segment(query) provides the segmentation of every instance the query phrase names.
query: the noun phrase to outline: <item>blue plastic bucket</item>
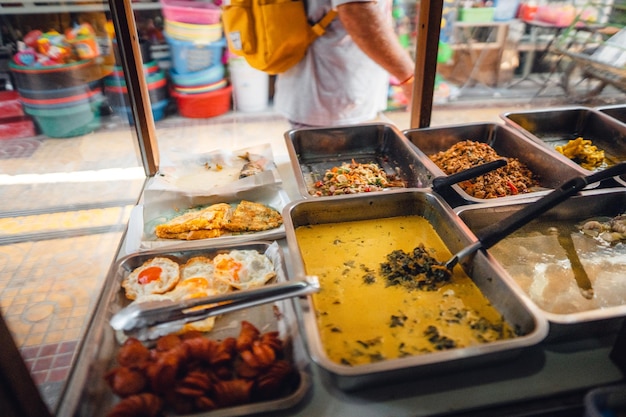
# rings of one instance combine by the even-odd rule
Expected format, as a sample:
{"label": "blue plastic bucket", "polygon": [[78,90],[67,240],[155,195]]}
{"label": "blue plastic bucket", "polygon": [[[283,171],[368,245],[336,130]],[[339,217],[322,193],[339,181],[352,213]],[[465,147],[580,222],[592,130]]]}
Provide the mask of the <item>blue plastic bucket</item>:
{"label": "blue plastic bucket", "polygon": [[192,87],[210,84],[217,82],[224,79],[226,70],[224,64],[218,64],[197,72],[181,74],[174,70],[175,69],[170,70],[170,76],[174,85],[177,86],[188,87]]}
{"label": "blue plastic bucket", "polygon": [[216,42],[208,43],[202,43],[190,41],[185,41],[172,38],[165,35],[166,40],[170,47],[170,52],[172,63],[172,68],[179,74],[185,74],[200,71],[216,65],[221,64],[226,44],[225,37]]}

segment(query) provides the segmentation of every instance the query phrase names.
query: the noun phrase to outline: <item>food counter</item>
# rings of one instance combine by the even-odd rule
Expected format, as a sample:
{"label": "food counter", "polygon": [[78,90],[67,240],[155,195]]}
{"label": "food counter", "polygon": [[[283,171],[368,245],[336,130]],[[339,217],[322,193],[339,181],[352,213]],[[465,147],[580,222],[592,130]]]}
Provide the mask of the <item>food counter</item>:
{"label": "food counter", "polygon": [[[310,360],[304,347],[304,331],[294,342],[294,354],[310,381],[310,386],[301,396],[279,404],[279,410],[265,409],[250,409],[246,412],[259,412],[274,416],[366,416],[505,415],[582,415],[582,396],[594,387],[616,384],[624,380],[624,373],[609,357],[624,320],[618,320],[605,329],[602,323],[597,323],[598,335],[578,336],[574,339],[546,340],[524,348],[512,355],[492,362],[476,363],[452,371],[437,367],[414,376],[404,375],[400,380],[396,376],[366,388],[350,391],[340,389],[326,371]],[[81,401],[90,400],[80,394],[88,382],[88,371],[93,364],[89,356],[95,345],[108,342],[93,324],[62,400],[61,415],[81,415],[77,410]],[[292,158],[285,146],[285,138],[273,138],[271,143],[274,161],[281,179],[280,185],[290,201],[300,199],[301,191],[292,167]],[[294,275],[289,246],[284,237],[269,234],[268,242],[276,239],[283,253],[287,275],[291,279]],[[130,224],[126,240],[121,246],[118,261],[138,250],[137,242],[132,242],[135,231]],[[101,299],[95,314],[95,324],[103,325],[102,315],[109,310],[105,298]],[[305,306],[303,298],[294,301],[301,329],[301,313]],[[209,416],[235,415],[226,409],[198,414]],[[191,247],[197,249],[202,246],[196,242]],[[105,288],[119,284],[108,282]]]}

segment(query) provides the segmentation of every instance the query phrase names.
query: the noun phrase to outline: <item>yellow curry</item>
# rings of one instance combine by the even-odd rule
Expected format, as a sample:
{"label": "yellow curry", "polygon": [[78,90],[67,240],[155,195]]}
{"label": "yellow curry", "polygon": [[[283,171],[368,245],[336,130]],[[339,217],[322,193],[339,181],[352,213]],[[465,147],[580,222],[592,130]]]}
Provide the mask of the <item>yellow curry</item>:
{"label": "yellow curry", "polygon": [[382,219],[304,226],[296,228],[296,236],[307,274],[316,275],[320,278],[321,291],[313,296],[322,343],[330,360],[341,364],[354,365],[447,349],[458,348],[514,337],[514,332],[468,276],[457,266],[448,282],[433,288],[410,288],[400,285],[390,285],[381,274],[381,264],[386,262],[387,255],[398,250],[409,252],[421,244],[441,263],[452,256],[428,220],[420,216],[404,216]]}

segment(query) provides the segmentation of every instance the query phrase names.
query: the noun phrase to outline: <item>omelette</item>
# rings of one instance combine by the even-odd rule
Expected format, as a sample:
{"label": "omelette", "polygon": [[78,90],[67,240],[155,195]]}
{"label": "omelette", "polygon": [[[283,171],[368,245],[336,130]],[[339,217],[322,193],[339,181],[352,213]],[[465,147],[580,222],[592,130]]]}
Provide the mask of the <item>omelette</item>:
{"label": "omelette", "polygon": [[281,214],[277,211],[263,204],[243,200],[234,207],[226,203],[219,203],[200,209],[194,209],[174,218],[167,222],[156,226],[155,233],[158,238],[167,239],[196,240],[219,237],[226,233],[256,232],[273,229],[281,226],[283,222]]}
{"label": "omelette", "polygon": [[155,231],[156,236],[160,238],[191,240],[216,237],[221,236],[224,232],[223,226],[226,220],[231,216],[232,208],[229,204],[223,203],[218,203],[205,208],[192,210],[174,218],[166,223],[156,226]]}
{"label": "omelette", "polygon": [[282,216],[275,210],[262,204],[252,202],[243,200],[236,208],[224,226],[228,230],[234,232],[262,231],[276,228],[282,225],[283,221]]}

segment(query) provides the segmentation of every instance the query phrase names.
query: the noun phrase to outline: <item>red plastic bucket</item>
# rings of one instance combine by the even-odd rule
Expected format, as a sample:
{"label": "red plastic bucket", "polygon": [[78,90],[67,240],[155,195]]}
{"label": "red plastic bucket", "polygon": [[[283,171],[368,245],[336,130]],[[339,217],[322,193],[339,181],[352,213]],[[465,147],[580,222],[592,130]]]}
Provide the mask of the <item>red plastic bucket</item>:
{"label": "red plastic bucket", "polygon": [[196,94],[185,94],[174,91],[171,91],[171,95],[176,99],[178,110],[181,116],[191,118],[208,118],[218,116],[226,113],[231,109],[232,95],[232,85],[224,88],[206,93]]}

